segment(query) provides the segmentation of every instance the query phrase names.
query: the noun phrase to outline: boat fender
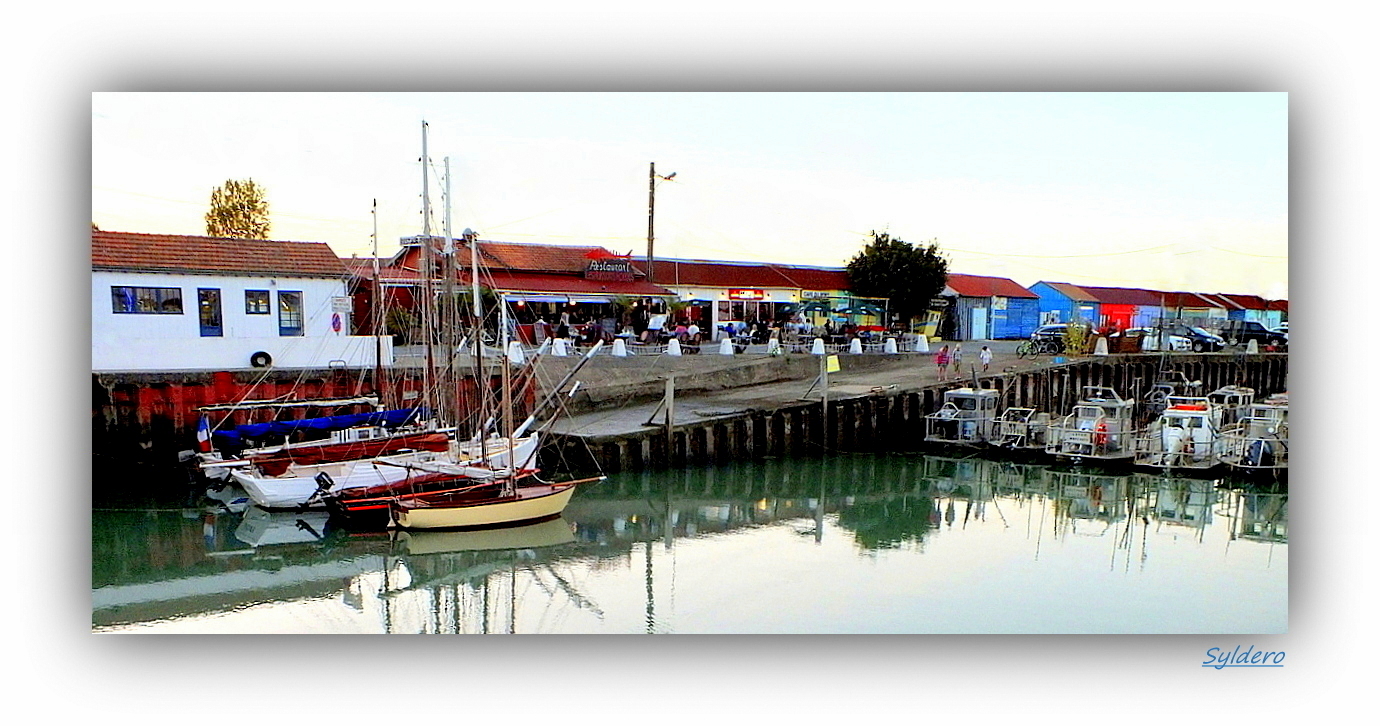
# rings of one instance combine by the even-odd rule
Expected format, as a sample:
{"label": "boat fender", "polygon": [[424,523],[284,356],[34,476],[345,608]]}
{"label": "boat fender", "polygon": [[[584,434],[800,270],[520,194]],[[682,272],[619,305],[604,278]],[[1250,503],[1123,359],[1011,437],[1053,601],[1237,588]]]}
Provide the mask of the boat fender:
{"label": "boat fender", "polygon": [[253,367],[260,368],[264,368],[270,366],[272,363],[272,358],[268,352],[260,351],[250,355],[250,362]]}
{"label": "boat fender", "polygon": [[1108,442],[1107,425],[1105,421],[1099,421],[1096,426],[1094,438],[1094,443],[1099,446],[1103,446]]}

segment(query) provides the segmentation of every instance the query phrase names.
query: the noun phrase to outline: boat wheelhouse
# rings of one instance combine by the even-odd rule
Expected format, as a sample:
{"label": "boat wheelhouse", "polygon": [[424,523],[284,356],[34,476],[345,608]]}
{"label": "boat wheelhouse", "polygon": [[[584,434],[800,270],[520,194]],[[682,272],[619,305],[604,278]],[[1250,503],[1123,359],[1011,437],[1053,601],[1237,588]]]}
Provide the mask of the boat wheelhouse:
{"label": "boat wheelhouse", "polygon": [[1084,386],[1082,395],[1070,414],[1048,427],[1046,453],[1062,458],[1078,460],[1089,459],[1109,461],[1129,461],[1134,456],[1134,416],[1135,402],[1124,399],[1112,388],[1100,386]]}
{"label": "boat wheelhouse", "polygon": [[1234,469],[1250,471],[1271,471],[1288,470],[1288,394],[1279,394],[1250,406],[1245,416],[1235,423],[1222,429],[1218,442],[1218,456],[1221,462]]}
{"label": "boat wheelhouse", "polygon": [[1016,450],[1025,450],[1044,451],[1046,447],[1050,415],[1046,412],[1037,412],[1034,408],[1016,407],[1009,407],[996,419],[992,441],[995,445]]}
{"label": "boat wheelhouse", "polygon": [[1163,411],[1136,440],[1135,453],[1135,465],[1169,469],[1189,469],[1206,470],[1217,466],[1216,452],[1220,413],[1205,397],[1170,396]]}
{"label": "boat wheelhouse", "polygon": [[989,442],[992,436],[1000,392],[994,389],[964,387],[945,391],[943,404],[938,411],[927,416],[925,440],[931,442],[974,445]]}

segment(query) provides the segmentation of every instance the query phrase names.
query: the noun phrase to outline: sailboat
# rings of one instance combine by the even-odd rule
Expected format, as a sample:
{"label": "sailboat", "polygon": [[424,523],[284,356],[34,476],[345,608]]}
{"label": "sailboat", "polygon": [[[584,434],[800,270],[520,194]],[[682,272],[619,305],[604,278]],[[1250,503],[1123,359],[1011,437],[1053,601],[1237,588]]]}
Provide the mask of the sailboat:
{"label": "sailboat", "polygon": [[[324,481],[320,498],[331,508],[356,518],[379,512],[386,505],[388,527],[402,529],[454,529],[516,524],[553,518],[562,512],[579,484],[603,480],[603,476],[558,483],[541,481],[534,463],[540,440],[539,416],[556,400],[567,381],[598,351],[597,344],[520,426],[513,426],[514,384],[509,356],[500,357],[503,391],[503,416],[490,415],[469,440],[452,442],[450,462],[427,460],[425,452],[381,459],[420,475],[369,488],[337,488]],[[476,379],[489,379],[484,362],[483,320],[484,312],[479,287],[480,271],[477,235],[467,228],[462,234],[470,253],[473,358]],[[455,303],[449,287],[454,278],[454,238],[450,235],[448,210],[444,254],[447,288],[446,303]],[[442,370],[440,389],[454,393],[454,347],[448,344]],[[429,233],[426,237],[426,252],[434,251]],[[445,334],[450,335],[454,326],[445,326]],[[424,123],[423,159],[426,164]],[[401,461],[411,455],[419,461]],[[428,354],[428,375],[433,372]],[[501,422],[503,433],[495,431]],[[500,340],[507,334],[500,329]]]}

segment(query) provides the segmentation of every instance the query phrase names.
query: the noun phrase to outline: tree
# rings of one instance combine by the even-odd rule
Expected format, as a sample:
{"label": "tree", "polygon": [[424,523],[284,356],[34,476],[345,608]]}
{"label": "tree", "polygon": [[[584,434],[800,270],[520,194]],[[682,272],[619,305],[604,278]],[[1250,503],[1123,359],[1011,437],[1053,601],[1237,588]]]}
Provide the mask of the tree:
{"label": "tree", "polygon": [[270,225],[265,190],[250,179],[242,180],[229,180],[212,191],[209,212],[205,215],[207,236],[249,239],[268,239]]}
{"label": "tree", "polygon": [[889,309],[904,321],[924,312],[932,299],[939,295],[947,282],[948,262],[941,254],[935,240],[922,248],[873,230],[872,241],[848,263],[846,268],[850,292],[861,297],[884,297],[889,299]]}

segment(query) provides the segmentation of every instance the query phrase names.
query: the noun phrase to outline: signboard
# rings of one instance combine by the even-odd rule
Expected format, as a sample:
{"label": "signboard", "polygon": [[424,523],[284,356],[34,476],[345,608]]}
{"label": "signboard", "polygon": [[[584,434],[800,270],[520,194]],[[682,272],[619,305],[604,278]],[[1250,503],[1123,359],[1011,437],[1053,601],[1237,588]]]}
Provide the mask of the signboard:
{"label": "signboard", "polygon": [[585,279],[630,282],[634,280],[634,273],[631,260],[627,258],[607,258],[603,259],[593,259],[589,261],[584,274]]}
{"label": "signboard", "polygon": [[826,370],[831,373],[840,371],[841,367],[838,355],[828,355],[826,361]]}
{"label": "signboard", "polygon": [[731,300],[756,301],[761,301],[766,299],[765,291],[761,289],[728,289],[728,298]]}
{"label": "signboard", "polygon": [[332,313],[331,326],[333,331],[339,333],[342,327],[342,322],[340,312]]}
{"label": "signboard", "polygon": [[352,311],[352,297],[345,296],[345,297],[331,297],[332,312],[337,313],[348,313]]}
{"label": "signboard", "polygon": [[823,291],[801,290],[801,299],[828,299],[830,296],[827,291]]}
{"label": "signboard", "polygon": [[932,298],[929,304],[929,308],[937,310],[948,308],[951,303],[950,299],[941,297],[937,298]]}

